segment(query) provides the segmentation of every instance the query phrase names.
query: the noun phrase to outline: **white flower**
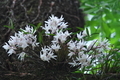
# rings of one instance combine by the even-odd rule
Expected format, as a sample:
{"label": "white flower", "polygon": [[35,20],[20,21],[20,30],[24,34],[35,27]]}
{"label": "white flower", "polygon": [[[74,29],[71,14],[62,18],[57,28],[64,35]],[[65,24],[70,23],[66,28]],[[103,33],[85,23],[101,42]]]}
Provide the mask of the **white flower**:
{"label": "white flower", "polygon": [[49,60],[52,59],[57,59],[54,57],[58,57],[56,55],[55,56],[53,52],[49,52],[47,55],[47,57]]}
{"label": "white flower", "polygon": [[82,34],[84,38],[86,35],[87,37],[87,33],[86,28],[85,28]]}
{"label": "white flower", "polygon": [[77,61],[82,62],[86,62],[86,61],[88,57],[88,55],[84,54],[82,55],[81,55],[77,57],[76,56]]}
{"label": "white flower", "polygon": [[51,48],[47,46],[43,48],[42,49],[40,52],[40,56],[41,60],[45,61],[49,61],[48,62],[52,59],[56,59],[54,58],[58,56],[54,55],[54,53],[53,53]]}
{"label": "white flower", "polygon": [[107,49],[107,51],[110,50],[111,50],[110,44],[107,39],[102,39],[104,40],[101,39],[97,41],[96,41],[95,45],[92,47],[95,48],[98,53],[104,53]]}
{"label": "white flower", "polygon": [[81,68],[86,67],[84,66],[89,66],[92,59],[90,58],[92,57],[86,54],[81,54],[83,55],[78,55],[78,57],[76,57],[76,61],[80,61],[77,63],[81,64]]}
{"label": "white flower", "polygon": [[83,40],[79,40],[81,41],[77,42],[76,47],[79,52],[81,49],[84,49],[82,48],[86,45],[84,41]]}
{"label": "white flower", "polygon": [[16,53],[14,49],[8,49],[10,50],[6,53],[10,54],[7,56],[13,55],[11,54]]}
{"label": "white flower", "polygon": [[59,31],[58,31],[54,37],[54,39],[57,41],[61,41],[59,42],[64,43],[66,40],[68,36],[70,36],[71,33],[67,32],[69,31],[65,31],[64,34],[62,30],[61,30]]}
{"label": "white flower", "polygon": [[47,20],[49,21],[45,21],[45,26],[43,27],[42,25],[42,29],[44,29],[47,36],[50,36],[47,34],[52,34],[57,33],[55,32],[61,29],[67,28],[68,24],[67,26],[67,23],[64,23],[63,20],[64,18],[62,16],[59,18],[53,15],[50,17],[51,18]]}
{"label": "white flower", "polygon": [[68,63],[74,67],[78,65],[79,64],[75,62],[77,61],[73,60],[73,62],[70,62]]}
{"label": "white flower", "polygon": [[10,54],[8,56],[12,55],[13,53],[17,53],[15,51],[16,47],[8,45],[8,43],[4,43],[6,44],[2,47],[7,51],[9,51],[6,53]]}
{"label": "white flower", "polygon": [[82,32],[78,33],[80,34],[77,33],[77,37],[78,39],[82,39],[83,37]]}
{"label": "white flower", "polygon": [[42,48],[41,52],[46,53],[50,51],[52,51],[52,47],[51,49],[49,46],[46,46],[42,47]]}
{"label": "white flower", "polygon": [[108,50],[112,49],[110,48],[110,44],[107,39],[102,40],[104,41],[100,40],[100,44],[99,45],[103,47],[107,50]]}
{"label": "white flower", "polygon": [[9,47],[8,43],[5,42],[5,45],[3,47],[6,51],[10,49],[10,45]]}
{"label": "white flower", "polygon": [[55,43],[51,45],[51,48],[57,52],[60,48],[60,45],[56,43]]}
{"label": "white flower", "polygon": [[47,35],[51,33],[51,31],[50,33],[51,27],[47,26],[47,24],[45,24],[45,27],[41,26],[43,30],[44,28],[45,32],[46,36]]}
{"label": "white flower", "polygon": [[17,48],[19,50],[20,49],[24,50],[29,46],[31,45],[34,50],[34,47],[38,46],[39,42],[38,44],[37,41],[36,35],[33,34],[37,31],[32,28],[34,27],[26,26],[24,31],[24,29],[20,29],[23,31],[18,31],[18,33],[14,33],[16,34],[14,36],[10,36],[10,38],[7,45],[7,43],[4,44],[6,45],[3,45],[3,47],[7,52],[8,50],[7,54],[8,52],[9,56],[14,53],[16,53]]}
{"label": "white flower", "polygon": [[78,39],[82,39],[83,37],[87,36],[86,28],[84,31],[79,33],[79,35],[77,32],[77,37]]}
{"label": "white flower", "polygon": [[58,56],[54,55],[55,54],[51,52],[45,53],[41,53],[40,51],[40,56],[41,60],[45,61],[49,61],[48,62],[52,59],[56,59],[57,58],[54,58]]}
{"label": "white flower", "polygon": [[73,51],[76,52],[76,43],[78,42],[73,42],[72,40],[70,41],[69,41],[67,45],[68,45],[68,49]]}
{"label": "white flower", "polygon": [[89,41],[85,44],[87,45],[87,49],[89,50],[94,46],[97,41],[98,40],[91,40],[93,41]]}
{"label": "white flower", "polygon": [[40,51],[40,56],[41,60],[46,61],[50,62],[49,61],[49,58],[47,58],[47,53],[43,53],[43,55]]}
{"label": "white flower", "polygon": [[21,29],[22,31],[27,32],[29,32],[25,34],[28,34],[30,33],[33,34],[37,31],[33,29],[34,28],[28,25],[25,27],[25,31],[24,29]]}
{"label": "white flower", "polygon": [[58,28],[60,29],[67,28],[68,24],[67,26],[67,23],[61,22],[60,28],[59,26]]}
{"label": "white flower", "polygon": [[75,56],[75,53],[74,52],[70,52],[68,55],[70,59],[74,54]]}
{"label": "white flower", "polygon": [[75,59],[78,59],[76,60],[82,63],[87,62],[87,61],[90,62],[91,61],[91,57],[90,56],[86,54],[81,54],[83,55],[79,56]]}
{"label": "white flower", "polygon": [[[39,45],[38,41],[37,43],[37,38],[35,34],[34,38],[33,36],[31,42],[29,40],[28,43],[32,45],[32,49],[34,50],[34,47],[40,46]],[[29,39],[30,40],[32,38]]]}
{"label": "white flower", "polygon": [[26,54],[25,52],[21,52],[18,57],[18,59],[22,60],[20,61],[24,60],[24,58]]}
{"label": "white flower", "polygon": [[84,51],[80,51],[79,53],[78,51],[78,56],[82,56],[84,53]]}

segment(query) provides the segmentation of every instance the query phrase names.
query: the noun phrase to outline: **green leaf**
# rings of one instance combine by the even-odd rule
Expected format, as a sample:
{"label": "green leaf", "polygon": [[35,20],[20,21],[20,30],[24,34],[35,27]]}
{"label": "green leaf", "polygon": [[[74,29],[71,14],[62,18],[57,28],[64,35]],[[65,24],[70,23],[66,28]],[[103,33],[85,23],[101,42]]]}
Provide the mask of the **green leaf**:
{"label": "green leaf", "polygon": [[10,19],[10,23],[11,29],[14,29],[14,25],[12,19]]}
{"label": "green leaf", "polygon": [[43,43],[43,37],[44,31],[40,32],[38,34],[38,41],[41,43]]}
{"label": "green leaf", "polygon": [[14,29],[10,26],[5,25],[3,26],[11,29]]}
{"label": "green leaf", "polygon": [[99,33],[95,33],[90,36],[92,37],[88,37],[88,40],[98,39],[99,35]]}
{"label": "green leaf", "polygon": [[93,13],[97,13],[94,11],[98,11],[98,8],[93,8],[85,11],[84,12],[88,14]]}
{"label": "green leaf", "polygon": [[36,29],[36,30],[43,24],[41,22],[37,24]]}
{"label": "green leaf", "polygon": [[105,32],[106,37],[109,38],[110,38],[111,32],[108,26],[105,22],[102,22],[101,30],[102,30],[104,34]]}
{"label": "green leaf", "polygon": [[24,34],[32,34],[30,32],[26,32],[21,29],[19,30],[22,32],[24,32]]}
{"label": "green leaf", "polygon": [[35,28],[36,26],[33,24],[28,24],[31,26]]}
{"label": "green leaf", "polygon": [[79,27],[75,27],[81,31],[84,29],[80,27]]}
{"label": "green leaf", "polygon": [[10,26],[5,25],[2,27],[8,27],[6,28],[14,29],[14,25],[12,20],[10,19],[9,18],[10,24]]}

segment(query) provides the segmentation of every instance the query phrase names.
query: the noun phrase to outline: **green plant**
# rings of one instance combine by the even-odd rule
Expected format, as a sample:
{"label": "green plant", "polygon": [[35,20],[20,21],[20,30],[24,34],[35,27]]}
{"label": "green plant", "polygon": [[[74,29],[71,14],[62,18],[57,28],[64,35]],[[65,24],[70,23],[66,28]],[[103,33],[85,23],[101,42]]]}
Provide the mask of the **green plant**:
{"label": "green plant", "polygon": [[9,18],[9,22],[10,26],[4,25],[4,27],[6,27],[10,29],[14,29],[14,25],[12,19]]}
{"label": "green plant", "polygon": [[[37,30],[38,38],[37,38],[40,43],[42,44],[43,42],[44,31],[41,30],[40,26],[42,26],[42,23],[38,23],[37,25],[31,24],[28,25],[35,27],[34,28],[34,30]],[[39,29],[40,29],[40,30],[39,31]]]}
{"label": "green plant", "polygon": [[[90,40],[95,39],[99,39],[101,36],[104,40],[104,38],[107,38],[113,46],[111,48],[113,49],[110,51],[106,53],[109,53],[108,57],[111,57],[112,59],[107,58],[105,62],[106,63],[102,63],[98,64],[88,71],[89,74],[95,74],[95,75],[99,73],[99,74],[103,75],[109,73],[120,73],[120,70],[116,70],[116,66],[118,69],[120,66],[120,57],[119,59],[120,55],[120,52],[118,52],[120,48],[120,25],[119,20],[120,22],[120,15],[119,17],[120,11],[119,6],[120,8],[120,4],[119,0],[80,0],[81,2],[81,7],[79,8],[83,9],[83,10],[86,15],[85,20],[86,18],[86,23],[85,27],[87,27],[89,29],[90,33],[92,36],[88,38]],[[117,48],[119,49],[114,49]],[[101,77],[102,79],[102,76]]]}
{"label": "green plant", "polygon": [[[81,70],[79,71],[83,76],[83,78],[80,78],[86,80],[86,73],[94,75],[99,74],[99,75],[104,74],[110,72],[110,71],[113,66],[111,63],[112,62],[117,65],[119,65],[114,62],[115,61],[114,56],[111,52],[115,52],[113,45],[110,44],[108,39],[98,36],[98,38],[94,39],[90,39],[93,34],[91,36],[89,28],[85,28],[83,31],[74,33],[68,31],[67,26],[68,26],[66,22],[64,22],[64,18],[62,16],[59,18],[53,15],[47,20],[49,21],[45,21],[45,25],[43,27],[39,22],[38,26],[37,26],[30,24],[35,27],[32,27],[27,25],[25,28],[26,29],[19,29],[21,30],[17,32],[16,31],[14,36],[10,36],[10,38],[3,46],[3,47],[6,51],[8,54],[8,56],[16,55],[18,59],[19,59],[22,61],[30,61],[34,63],[34,65],[38,65],[40,66],[39,70],[41,70],[47,74],[46,71],[47,73],[46,69],[51,72],[55,73],[57,69],[58,70],[62,70],[66,72],[70,72],[75,70],[77,69]],[[77,37],[73,40],[71,36],[71,34],[75,34],[76,36]],[[40,26],[41,32],[39,32],[39,26]],[[38,38],[36,34],[36,33],[38,32]],[[116,54],[118,52],[119,54],[118,50],[116,50]],[[42,71],[41,74],[43,74]],[[44,39],[43,37],[44,35]]]}
{"label": "green plant", "polygon": [[95,36],[91,38],[95,38],[98,37],[99,34],[97,33],[101,33],[100,37],[101,35],[104,39],[105,38],[109,39],[112,44],[117,45],[114,47],[118,47],[120,48],[119,44],[120,45],[119,41],[120,37],[119,33],[120,35],[120,27],[119,27],[120,25],[119,20],[120,22],[120,17],[119,15],[120,11],[119,6],[120,8],[120,4],[119,0],[114,0],[116,1],[112,0],[80,0],[81,2],[81,7],[79,7],[85,11],[83,12],[87,15],[86,18],[86,24],[85,26],[90,28],[91,30],[91,34],[95,34]]}

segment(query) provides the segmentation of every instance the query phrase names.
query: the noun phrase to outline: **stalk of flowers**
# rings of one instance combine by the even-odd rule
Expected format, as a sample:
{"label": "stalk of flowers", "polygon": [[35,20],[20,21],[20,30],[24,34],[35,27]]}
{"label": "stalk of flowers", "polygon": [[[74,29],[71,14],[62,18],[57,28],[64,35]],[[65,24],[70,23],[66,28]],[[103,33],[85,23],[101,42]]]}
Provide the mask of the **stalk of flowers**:
{"label": "stalk of flowers", "polygon": [[[77,36],[79,40],[73,41],[72,40],[67,44],[68,46],[69,52],[68,56],[70,56],[68,57],[74,61],[68,63],[74,67],[75,66],[79,66],[80,68],[80,69],[87,66],[95,65],[97,62],[97,64],[102,62],[102,63],[106,62],[103,60],[107,60],[105,59],[108,58],[109,53],[106,52],[108,52],[112,49],[111,48],[110,44],[107,39],[101,40],[101,39],[89,41],[85,41],[84,37],[85,37],[84,35],[80,33],[81,34],[77,34]],[[82,31],[85,32],[85,31],[86,30]],[[111,58],[110,55],[109,58]]]}
{"label": "stalk of flowers", "polygon": [[[51,59],[55,59],[55,60],[60,58],[63,58],[63,56],[60,55],[64,55],[64,57],[66,58],[66,61],[70,61],[73,60],[73,62],[68,62],[69,64],[73,66],[79,66],[83,68],[84,66],[89,66],[93,57],[94,59],[95,53],[94,56],[92,56],[93,54],[87,54],[89,50],[92,50],[92,46],[94,46],[95,44],[90,44],[90,45],[87,45],[87,41],[84,40],[84,37],[86,37],[87,35],[86,29],[83,32],[81,32],[79,34],[77,34],[77,37],[79,39],[79,41],[76,40],[76,41],[73,41],[72,40],[67,43],[64,42],[67,40],[67,37],[70,37],[71,33],[68,32],[67,30],[64,30],[64,33],[63,30],[64,28],[67,28],[67,24],[64,22],[62,20],[64,19],[62,17],[60,19],[59,18],[52,15],[52,17],[50,17],[50,19],[48,19],[48,21],[45,21],[45,27],[42,27],[44,29],[47,36],[49,36],[50,37],[50,35],[49,34],[54,34],[54,36],[53,36],[53,40],[51,41],[51,45],[48,45],[47,48],[43,48],[42,51],[40,51],[40,57],[43,61],[48,61],[49,62]],[[69,57],[69,59],[67,57],[65,57],[66,55],[63,54],[67,54],[67,56]],[[92,53],[94,52],[96,52],[94,49]],[[65,48],[66,49],[66,51],[63,48]],[[93,42],[94,43],[95,40]],[[64,46],[66,46],[66,48]],[[46,52],[46,50],[48,51]],[[62,24],[60,25],[60,24]],[[97,49],[99,48],[99,47]],[[63,26],[64,25],[64,26]],[[61,26],[62,26],[62,27]],[[101,46],[100,46],[101,47]],[[96,48],[96,47],[95,47]],[[48,49],[49,48],[49,49]],[[45,51],[44,50],[45,50]],[[67,53],[66,53],[67,52]]]}
{"label": "stalk of flowers", "polygon": [[50,17],[51,18],[47,20],[49,21],[45,21],[45,26],[42,26],[42,29],[45,30],[45,33],[48,37],[49,35],[47,34],[53,34],[57,32],[58,32],[58,30],[67,28],[68,24],[67,26],[67,23],[63,22],[64,18],[62,16],[59,18],[53,15]]}
{"label": "stalk of flowers", "polygon": [[[64,53],[63,49],[64,47],[65,49],[64,44],[67,39],[67,37],[70,37],[71,32],[70,34],[67,30],[63,30],[66,29],[68,25],[66,24],[68,23],[63,22],[63,18],[64,19],[62,16],[59,18],[53,15],[47,20],[49,21],[45,21],[45,26],[41,26],[43,27],[41,28],[45,30],[46,37],[47,36],[51,37],[49,34],[54,34],[54,36],[52,36],[53,38],[53,40],[52,40],[50,45],[49,45],[45,48],[46,47],[42,48],[41,52],[40,50],[40,58],[44,61],[48,61],[49,63],[49,60],[53,59],[57,60],[56,59],[59,61],[58,59],[65,57],[65,56],[60,57],[63,53],[63,55],[67,53]],[[48,51],[46,54],[46,49]],[[61,49],[63,51],[61,54]]]}
{"label": "stalk of flowers", "polygon": [[[68,63],[73,66],[73,67],[78,66],[81,68],[83,68],[85,66],[89,66],[92,59],[92,56],[88,54],[87,53],[88,50],[87,45],[87,41],[84,40],[84,37],[87,36],[86,30],[84,30],[84,31],[79,33],[78,35],[77,33],[77,38],[80,40],[72,41],[72,39],[69,43],[68,41],[68,45],[67,43],[69,51],[68,55],[69,57],[69,58],[73,61]],[[89,47],[90,49],[91,44]]]}
{"label": "stalk of flowers", "polygon": [[[68,26],[67,23],[64,22],[64,18],[62,16],[59,18],[53,15],[47,20],[49,21],[45,21],[45,26],[42,26],[42,29],[45,30],[45,33],[47,37],[52,37],[51,44],[46,45],[42,45],[40,52],[39,58],[43,61],[49,62],[53,60],[58,61],[65,61],[73,67],[83,68],[84,67],[93,65],[94,63],[98,63],[104,61],[107,55],[108,55],[107,52],[108,51],[111,49],[108,40],[104,39],[104,40],[101,39],[88,41],[84,38],[87,37],[88,38],[86,28],[85,30],[80,32],[81,33],[77,33],[77,37],[78,39],[73,41],[72,38],[71,40],[67,42],[68,37],[71,38],[71,34],[69,31],[65,30],[67,27]],[[32,48],[28,50],[32,50],[33,51],[35,47],[39,47],[35,33],[37,31],[32,28],[34,27],[26,26],[25,31],[24,29],[20,29],[23,31],[20,31],[13,36],[12,35],[10,39],[8,42],[7,41],[3,47],[7,52],[9,56],[13,54],[17,54],[19,55],[18,58],[22,60],[24,60],[25,55],[27,55],[26,51],[25,50],[31,46]],[[22,51],[19,53],[17,53],[17,49],[18,50]],[[50,36],[50,34],[55,34],[52,36]]]}
{"label": "stalk of flowers", "polygon": [[22,60],[24,60],[25,55],[27,55],[26,51],[26,47],[27,48],[31,46],[33,51],[35,47],[37,47],[39,43],[37,42],[37,38],[35,34],[36,30],[35,30],[32,28],[34,27],[26,26],[24,31],[24,29],[20,29],[22,30],[17,32],[19,33],[16,32],[14,36],[10,36],[10,38],[8,42],[5,42],[5,45],[3,45],[3,48],[7,51],[8,55],[9,56],[13,54],[17,54],[19,59]]}
{"label": "stalk of flowers", "polygon": [[[66,28],[67,28],[67,24],[61,20],[63,20],[62,16],[59,20],[59,18],[52,15],[48,21],[44,21],[47,23],[45,23],[45,27],[41,27],[45,30],[46,35],[49,36],[51,36],[47,34],[54,34],[53,39],[51,42],[51,45],[48,45],[49,49],[47,49],[47,50],[51,50],[46,54],[46,52],[43,52],[43,49],[40,53],[40,56],[43,56],[40,58],[44,61],[46,61],[50,62],[48,61],[52,59],[56,59],[55,60],[57,59],[55,58],[60,59],[56,57],[60,57],[59,56],[64,54],[61,53],[67,54],[67,55],[69,58],[66,57],[66,60],[69,61],[68,63],[74,67],[75,66],[80,66],[78,67],[82,68],[86,66],[89,66],[97,62],[97,63],[103,61],[103,56],[107,55],[106,50],[110,50],[110,45],[108,41],[106,39],[102,40],[101,39],[99,40],[86,41],[85,38],[86,36],[87,38],[87,34],[86,29],[77,34],[77,36],[78,40],[74,41],[71,40],[67,43],[64,42],[67,40],[67,37],[70,37],[71,33],[69,33],[66,29],[63,33],[63,29]],[[66,51],[62,49],[66,46]],[[64,52],[68,52],[69,53],[64,53]],[[49,55],[50,53],[51,55],[50,57]],[[63,24],[65,26],[62,26]],[[63,57],[62,55],[61,59]],[[60,25],[61,23],[62,25]],[[46,51],[46,47],[45,49]],[[51,56],[51,59],[50,58]]]}

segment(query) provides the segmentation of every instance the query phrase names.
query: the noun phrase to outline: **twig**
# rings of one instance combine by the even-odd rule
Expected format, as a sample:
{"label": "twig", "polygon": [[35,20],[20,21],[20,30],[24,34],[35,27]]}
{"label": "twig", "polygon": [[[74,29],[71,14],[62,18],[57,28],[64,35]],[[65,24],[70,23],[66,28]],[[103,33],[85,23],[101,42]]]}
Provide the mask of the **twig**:
{"label": "twig", "polygon": [[36,19],[37,21],[38,16],[39,18],[40,13],[40,9],[42,4],[42,0],[39,0],[38,10],[38,14],[37,15],[32,21],[33,23]]}
{"label": "twig", "polygon": [[24,0],[19,4],[24,8],[25,11],[25,15],[28,20],[29,20],[29,18],[27,14],[27,10],[25,6],[22,4],[26,1]]}
{"label": "twig", "polygon": [[17,0],[13,0],[11,8],[14,8],[16,1]]}
{"label": "twig", "polygon": [[77,19],[78,20],[80,20],[80,18],[76,16],[70,14],[60,11],[58,11],[58,12],[69,16]]}
{"label": "twig", "polygon": [[42,18],[42,23],[44,20],[45,19],[48,18],[50,12],[51,13],[53,9],[52,7],[55,5],[55,2],[52,1],[50,5],[48,13],[47,13],[44,18],[43,20]]}
{"label": "twig", "polygon": [[10,11],[11,15],[13,20],[15,20],[14,15],[14,13],[13,9],[15,5],[16,1],[17,0],[13,0]]}

